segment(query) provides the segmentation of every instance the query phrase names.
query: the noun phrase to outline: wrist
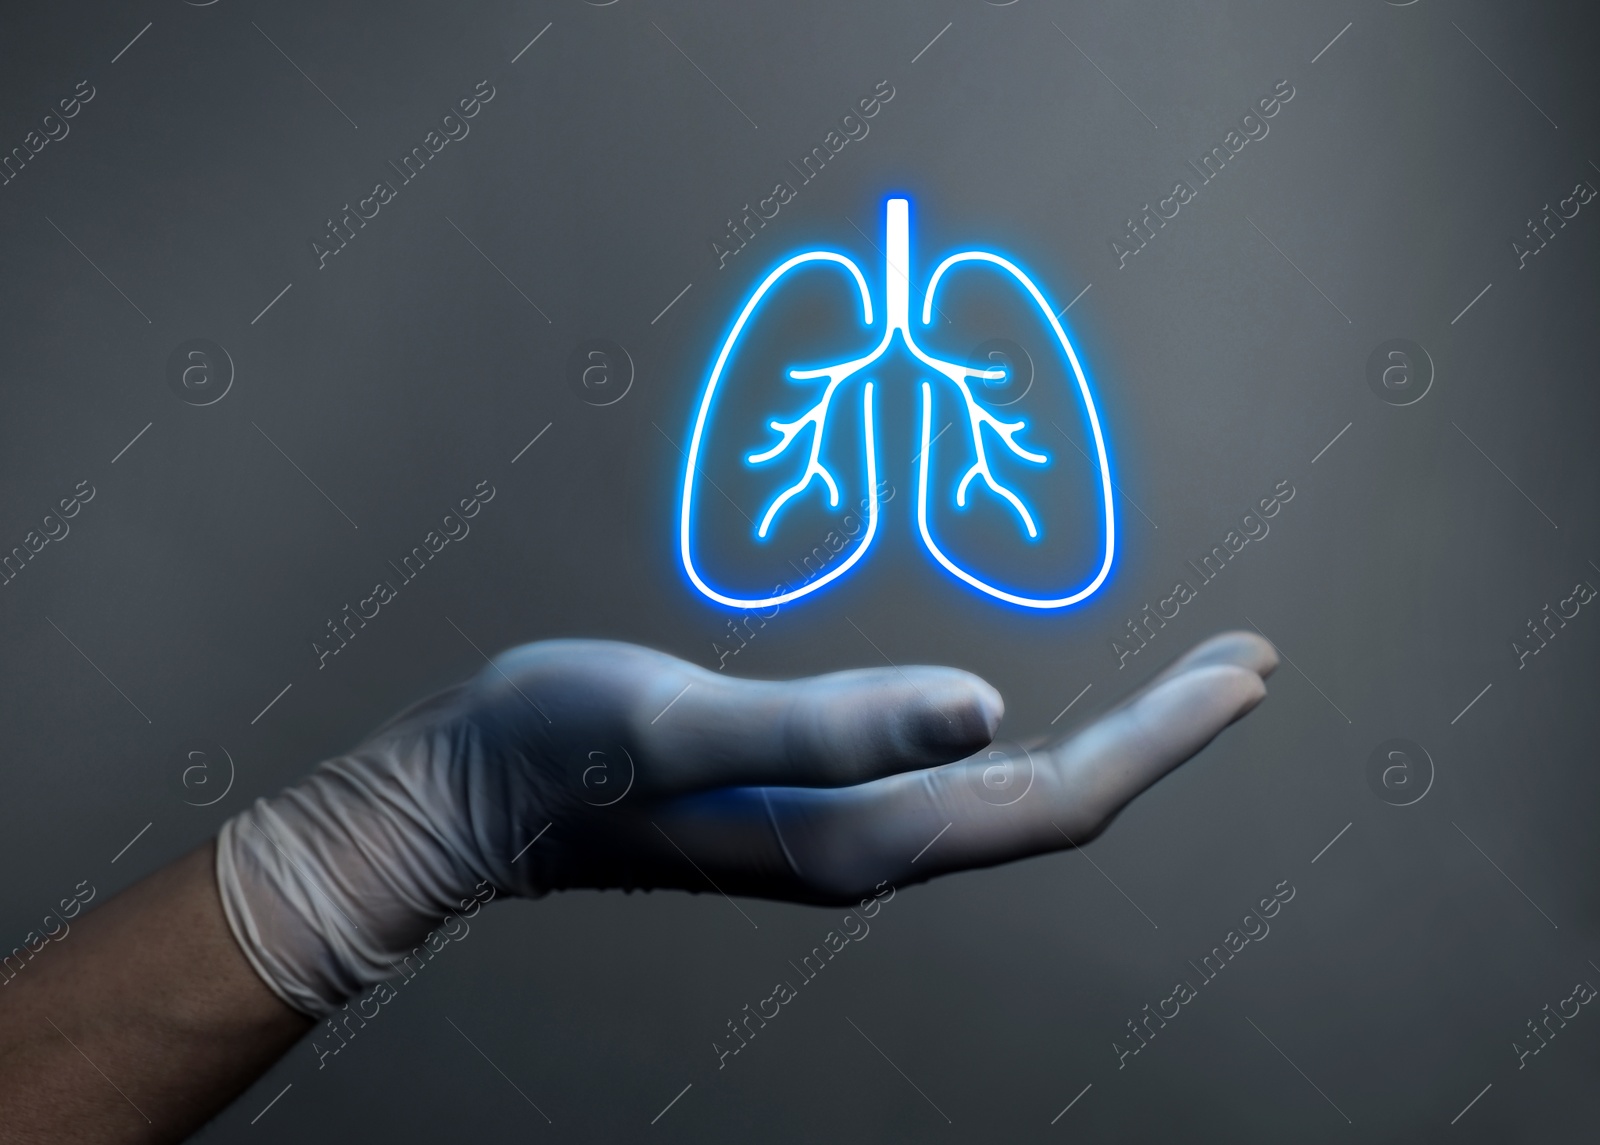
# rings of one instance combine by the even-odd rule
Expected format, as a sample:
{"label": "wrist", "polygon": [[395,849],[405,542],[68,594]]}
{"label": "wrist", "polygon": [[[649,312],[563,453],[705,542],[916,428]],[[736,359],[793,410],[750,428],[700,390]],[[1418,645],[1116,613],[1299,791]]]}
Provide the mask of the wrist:
{"label": "wrist", "polygon": [[217,841],[216,878],[228,924],[251,966],[273,992],[295,1010],[319,1019],[378,982],[400,973],[399,964],[447,914],[481,907],[486,877],[471,860],[465,834],[453,820],[450,763],[454,747],[447,734],[425,730],[419,734],[394,736],[323,764],[305,781],[256,803],[224,824]]}

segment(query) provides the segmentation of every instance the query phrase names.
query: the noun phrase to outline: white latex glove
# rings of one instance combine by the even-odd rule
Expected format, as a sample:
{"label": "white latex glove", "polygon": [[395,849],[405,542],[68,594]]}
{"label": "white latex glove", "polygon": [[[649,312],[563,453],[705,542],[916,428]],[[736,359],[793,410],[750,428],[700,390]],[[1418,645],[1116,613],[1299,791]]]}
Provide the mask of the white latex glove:
{"label": "white latex glove", "polygon": [[813,903],[851,903],[885,882],[898,886],[1084,843],[1098,834],[1122,807],[1260,701],[1277,656],[1254,634],[1229,632],[1202,643],[1118,707],[1073,734],[1043,746],[984,753],[1004,712],[1000,694],[976,676],[948,667],[852,670],[788,683],[734,680],[640,646],[594,641],[553,641],[512,648],[470,682],[406,710],[349,754],[325,762],[310,778],[228,820],[217,841],[217,877],[227,918],[248,959],[271,988],[294,1008],[319,1018],[380,980],[448,911],[458,911],[486,886],[528,897],[568,888],[676,888]]}

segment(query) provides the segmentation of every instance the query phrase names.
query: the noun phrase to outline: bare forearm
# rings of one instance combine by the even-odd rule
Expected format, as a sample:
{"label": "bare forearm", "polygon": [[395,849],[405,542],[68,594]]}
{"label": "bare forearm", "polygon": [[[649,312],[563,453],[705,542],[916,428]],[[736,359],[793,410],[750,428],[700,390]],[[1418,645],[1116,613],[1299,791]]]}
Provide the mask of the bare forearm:
{"label": "bare forearm", "polygon": [[0,1140],[23,1142],[170,1142],[182,1140],[239,1094],[310,1028],[310,1020],[286,1006],[264,985],[244,957],[227,926],[214,878],[214,845],[209,842],[82,917],[73,927],[72,939],[0,988]]}

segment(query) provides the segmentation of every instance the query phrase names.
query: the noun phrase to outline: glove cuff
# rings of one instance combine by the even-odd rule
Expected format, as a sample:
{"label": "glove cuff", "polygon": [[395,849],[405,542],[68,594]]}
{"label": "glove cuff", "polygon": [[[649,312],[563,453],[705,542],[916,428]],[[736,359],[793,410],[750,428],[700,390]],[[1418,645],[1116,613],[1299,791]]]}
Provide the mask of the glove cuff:
{"label": "glove cuff", "polygon": [[461,832],[441,827],[433,811],[448,807],[448,738],[425,734],[392,739],[323,764],[308,780],[269,799],[264,798],[223,824],[216,846],[216,879],[227,922],[243,953],[265,984],[290,1007],[319,1020],[338,1009],[346,1000],[399,973],[397,965],[445,915],[472,896],[480,877],[468,860]]}

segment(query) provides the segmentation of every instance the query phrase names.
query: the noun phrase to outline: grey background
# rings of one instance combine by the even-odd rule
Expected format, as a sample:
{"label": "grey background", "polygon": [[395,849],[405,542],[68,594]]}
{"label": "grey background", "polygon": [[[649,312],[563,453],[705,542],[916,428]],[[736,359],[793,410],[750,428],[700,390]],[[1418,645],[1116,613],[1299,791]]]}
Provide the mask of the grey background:
{"label": "grey background", "polygon": [[[7,761],[0,775],[0,909],[7,948],[83,878],[105,896],[203,840],[250,798],[276,790],[416,696],[475,671],[483,648],[576,633],[640,641],[714,667],[726,616],[687,590],[672,547],[679,453],[708,355],[759,273],[812,240],[874,258],[847,221],[876,218],[885,191],[905,189],[951,241],[1000,239],[1024,256],[1058,306],[1090,285],[1068,317],[1096,379],[1117,461],[1123,548],[1114,580],[1086,606],[1051,615],[1002,609],[944,577],[899,537],[832,590],[776,617],[727,666],[746,675],[791,675],[883,661],[946,662],[982,673],[1007,696],[1006,736],[1038,732],[1084,689],[1058,730],[1101,711],[1189,643],[1223,627],[1258,625],[1289,657],[1259,711],[1134,805],[1095,846],[904,891],[757,1040],[719,1070],[711,1042],[838,921],[831,911],[742,901],[755,930],[719,896],[576,894],[489,909],[337,1057],[298,1046],[202,1138],[354,1140],[1582,1140],[1593,1139],[1600,1019],[1588,1008],[1520,1070],[1528,1020],[1599,975],[1593,604],[1520,669],[1511,640],[1596,570],[1593,371],[1599,202],[1586,207],[1520,270],[1510,242],[1581,179],[1596,185],[1594,19],[1575,6],[1462,3],[985,3],[282,5],[221,2],[9,6],[0,38],[0,143],[11,148],[85,77],[97,95],[0,195],[4,344],[0,522],[8,550],[83,479],[97,495],[0,595]],[[310,641],[482,479],[498,490],[472,528],[321,670]],[[1270,127],[1120,271],[1108,242],[1282,78],[1297,90]],[[1120,670],[1111,639],[1284,478],[1297,490],[1272,527]],[[897,93],[854,142],[722,271],[710,241],[882,79]],[[484,78],[497,90],[471,127],[320,271],[310,242]],[[1112,1042],[1282,879],[1297,895],[1228,969],[1122,1070]],[[583,404],[565,377],[572,348],[595,336],[622,342],[638,367],[631,393],[604,409]],[[1390,337],[1424,345],[1438,376],[1417,405],[1386,406],[1366,384],[1368,353]],[[186,406],[166,384],[167,355],[191,337],[225,345],[237,379],[216,405]],[[1423,744],[1437,772],[1423,801],[1390,807],[1366,783],[1368,753],[1393,736]],[[237,766],[227,797],[197,809],[180,748],[197,737],[221,743]]]}

